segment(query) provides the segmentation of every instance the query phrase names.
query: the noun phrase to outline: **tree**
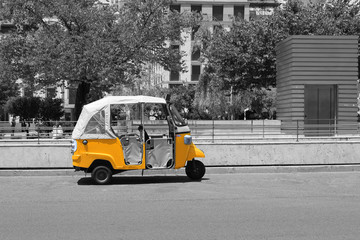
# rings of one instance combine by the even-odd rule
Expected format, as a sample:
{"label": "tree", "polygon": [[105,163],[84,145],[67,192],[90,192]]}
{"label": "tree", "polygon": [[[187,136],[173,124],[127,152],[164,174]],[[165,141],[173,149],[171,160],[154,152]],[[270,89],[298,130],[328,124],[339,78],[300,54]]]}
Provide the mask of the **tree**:
{"label": "tree", "polygon": [[227,91],[225,91],[223,86],[224,82],[222,81],[217,81],[216,70],[212,69],[210,65],[207,65],[204,72],[201,76],[197,89],[198,90],[196,95],[195,102],[196,107],[200,113],[204,113],[201,118],[210,119],[217,119],[227,115],[229,104],[229,95]]}
{"label": "tree", "polygon": [[[7,0],[2,12],[4,17],[12,20],[18,27],[18,32],[23,41],[30,46],[31,53],[25,57],[22,62],[31,63],[36,74],[32,74],[35,83],[44,86],[65,80],[78,86],[76,98],[76,115],[80,114],[81,108],[88,100],[90,91],[100,93],[109,89],[116,84],[131,84],[132,77],[139,74],[145,63],[150,62],[156,62],[169,69],[174,69],[178,70],[182,68],[181,55],[169,46],[166,41],[177,41],[181,42],[180,33],[185,27],[190,27],[198,20],[195,16],[168,11],[171,0],[158,0],[148,1],[138,0],[126,1],[123,7],[119,8],[108,6],[96,5],[94,0],[81,0],[77,1],[63,0]],[[13,34],[11,38],[16,38],[19,34]]]}
{"label": "tree", "polygon": [[64,111],[62,105],[63,102],[62,99],[55,99],[51,98],[47,97],[49,98],[42,99],[40,104],[39,113],[39,118],[43,120],[44,121],[48,121],[52,120],[55,121],[60,120],[60,118],[64,115]]}
{"label": "tree", "polygon": [[[15,83],[9,84],[10,81],[5,81],[0,77],[0,121],[6,119],[6,114],[4,106],[9,97],[13,97],[17,95],[18,91],[17,90],[17,86]],[[0,71],[0,75],[1,75],[1,69]]]}
{"label": "tree", "polygon": [[15,74],[14,65],[12,62],[12,58],[8,56],[15,54],[9,49],[14,49],[11,46],[14,42],[3,40],[2,41],[0,37],[0,42],[3,41],[0,45],[0,102],[0,120],[6,120],[6,114],[4,106],[8,99],[16,96],[20,93],[18,91],[18,87],[16,81],[19,77]]}
{"label": "tree", "polygon": [[37,118],[38,117],[41,101],[41,99],[37,97],[18,97],[14,98],[10,98],[7,102],[5,106],[5,108],[6,112],[12,114],[16,116],[20,116],[20,118],[25,120],[29,120],[33,118]]}
{"label": "tree", "polygon": [[246,21],[234,22],[229,30],[218,28],[213,34],[209,34],[207,30],[203,30],[200,36],[202,49],[202,55],[208,68],[215,72],[216,77],[215,81],[222,81],[222,86],[226,91],[232,88],[235,93],[240,90],[244,90],[250,88],[260,88],[275,85],[276,80],[275,67],[275,45],[279,40],[284,38],[282,34],[277,32],[273,31],[272,24],[267,18],[255,20],[250,22]]}
{"label": "tree", "polygon": [[162,96],[170,95],[170,102],[174,104],[174,105],[180,113],[185,119],[192,119],[207,118],[206,113],[202,111],[196,106],[195,102],[196,86],[194,85],[180,85],[176,86],[171,87],[173,88],[163,89],[162,92]]}
{"label": "tree", "polygon": [[38,97],[29,97],[25,96],[23,97],[18,97],[10,98],[5,105],[5,108],[7,112],[16,116],[20,116],[20,118],[28,121],[32,119],[40,119],[46,121],[54,120],[54,121],[58,120],[63,116],[64,112],[62,106],[62,100],[58,99],[46,98],[42,99]]}
{"label": "tree", "polygon": [[254,89],[251,93],[251,98],[250,109],[257,114],[258,117],[264,119],[264,118],[268,119],[272,119],[276,116],[274,116],[275,112],[276,93],[276,89]]}

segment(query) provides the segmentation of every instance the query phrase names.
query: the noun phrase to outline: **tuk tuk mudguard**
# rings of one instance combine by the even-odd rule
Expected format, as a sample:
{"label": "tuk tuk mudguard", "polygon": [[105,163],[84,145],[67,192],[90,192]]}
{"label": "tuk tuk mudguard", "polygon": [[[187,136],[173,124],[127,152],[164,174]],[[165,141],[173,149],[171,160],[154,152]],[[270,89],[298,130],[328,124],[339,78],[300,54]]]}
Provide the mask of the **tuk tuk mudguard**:
{"label": "tuk tuk mudguard", "polygon": [[93,163],[98,160],[106,161],[110,163],[113,169],[116,169],[116,166],[114,158],[109,154],[106,154],[92,153],[91,152],[86,154],[86,156],[93,160],[87,161],[87,162],[91,164],[86,167],[86,168],[90,168]]}
{"label": "tuk tuk mudguard", "polygon": [[195,158],[205,158],[205,156],[204,152],[199,149],[193,144],[191,144],[190,147],[187,159],[187,161],[190,161]]}

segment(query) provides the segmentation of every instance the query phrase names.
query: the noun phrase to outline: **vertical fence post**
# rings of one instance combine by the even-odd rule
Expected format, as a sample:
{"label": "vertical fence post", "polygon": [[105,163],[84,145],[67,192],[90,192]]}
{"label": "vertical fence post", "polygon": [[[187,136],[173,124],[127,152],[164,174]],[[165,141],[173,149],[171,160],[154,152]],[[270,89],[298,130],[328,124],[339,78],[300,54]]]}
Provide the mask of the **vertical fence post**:
{"label": "vertical fence post", "polygon": [[215,131],[214,120],[212,120],[212,143],[214,143],[214,139],[215,137],[214,134],[215,136]]}
{"label": "vertical fence post", "polygon": [[296,132],[297,130],[296,138],[296,142],[298,142],[299,132],[299,120],[296,120],[297,125]]}
{"label": "vertical fence post", "polygon": [[212,139],[213,144],[215,140],[215,120],[213,120],[213,128]]}
{"label": "vertical fence post", "polygon": [[199,135],[198,134],[197,125],[197,120],[193,120],[194,124],[195,132],[195,136]]}
{"label": "vertical fence post", "polygon": [[38,139],[38,143],[39,145],[40,131],[40,127],[38,122],[37,127],[37,133]]}
{"label": "vertical fence post", "polygon": [[264,139],[265,135],[265,121],[263,118],[263,122],[262,126],[263,124],[262,128],[263,132],[262,130],[263,136],[262,136]]}
{"label": "vertical fence post", "polygon": [[251,120],[251,133],[253,133],[253,120]]}

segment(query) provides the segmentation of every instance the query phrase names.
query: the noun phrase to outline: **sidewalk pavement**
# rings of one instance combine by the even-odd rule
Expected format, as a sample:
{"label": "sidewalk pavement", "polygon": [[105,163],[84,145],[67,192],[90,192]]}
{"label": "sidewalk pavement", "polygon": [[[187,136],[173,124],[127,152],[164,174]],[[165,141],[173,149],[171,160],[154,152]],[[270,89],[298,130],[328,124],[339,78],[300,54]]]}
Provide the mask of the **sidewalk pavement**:
{"label": "sidewalk pavement", "polygon": [[[290,165],[268,166],[206,166],[206,174],[230,174],[263,173],[289,173],[312,172],[347,172],[360,171],[360,164],[342,164],[338,165]],[[0,169],[0,177],[7,176],[84,176],[85,174],[83,171],[77,172],[70,168],[61,169],[55,168],[53,169]],[[185,175],[185,168],[180,169],[152,170],[136,170],[126,171],[116,175],[142,176],[141,175],[147,176],[158,175]]]}

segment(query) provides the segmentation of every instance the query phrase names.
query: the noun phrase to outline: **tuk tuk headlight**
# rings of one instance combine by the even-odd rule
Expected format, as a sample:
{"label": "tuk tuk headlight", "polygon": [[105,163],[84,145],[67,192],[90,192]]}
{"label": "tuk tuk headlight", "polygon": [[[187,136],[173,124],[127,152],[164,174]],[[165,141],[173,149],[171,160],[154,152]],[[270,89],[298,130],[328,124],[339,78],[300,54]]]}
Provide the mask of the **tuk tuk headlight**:
{"label": "tuk tuk headlight", "polygon": [[185,135],[184,138],[184,144],[186,145],[190,145],[192,142],[192,136],[190,135]]}
{"label": "tuk tuk headlight", "polygon": [[73,139],[72,141],[71,148],[72,146],[71,151],[73,153],[75,153],[77,149],[77,141]]}

